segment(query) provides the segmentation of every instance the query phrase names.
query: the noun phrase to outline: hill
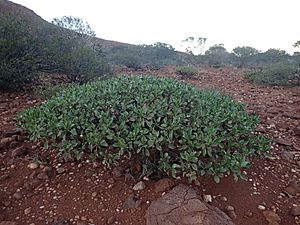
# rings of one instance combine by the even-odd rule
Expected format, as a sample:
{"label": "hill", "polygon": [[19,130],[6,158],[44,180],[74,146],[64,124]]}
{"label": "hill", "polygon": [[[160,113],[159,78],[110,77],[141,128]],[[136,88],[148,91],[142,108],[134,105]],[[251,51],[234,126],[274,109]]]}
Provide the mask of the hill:
{"label": "hill", "polygon": [[[20,19],[25,20],[31,25],[31,29],[35,30],[42,27],[47,26],[49,26],[56,27],[56,26],[48,22],[38,15],[32,10],[27,8],[26,7],[16,3],[6,0],[0,0],[0,19],[4,17],[10,16],[19,17]],[[116,41],[107,40],[100,38],[96,38],[96,42],[102,46],[103,48],[108,49],[112,48],[116,46],[129,46],[127,47],[133,46],[133,45]]]}

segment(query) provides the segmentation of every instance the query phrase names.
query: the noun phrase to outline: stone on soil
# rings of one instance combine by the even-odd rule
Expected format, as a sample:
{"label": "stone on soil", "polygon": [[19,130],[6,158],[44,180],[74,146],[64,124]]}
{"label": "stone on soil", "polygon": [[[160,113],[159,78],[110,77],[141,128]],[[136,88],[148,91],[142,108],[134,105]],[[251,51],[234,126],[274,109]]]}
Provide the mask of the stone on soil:
{"label": "stone on soil", "polygon": [[290,214],[293,216],[300,216],[300,206],[293,206],[290,211]]}
{"label": "stone on soil", "polygon": [[109,225],[114,223],[116,220],[116,218],[112,216],[113,217],[111,217],[107,220],[107,224]]}
{"label": "stone on soil", "polygon": [[31,163],[27,166],[29,167],[27,168],[34,169],[38,168],[38,164],[36,163]]}
{"label": "stone on soil", "polygon": [[155,192],[157,193],[164,192],[169,190],[174,186],[175,182],[171,179],[167,178],[163,178],[156,182],[155,187]]}
{"label": "stone on soil", "polygon": [[15,149],[11,152],[11,156],[14,158],[24,155],[28,152],[28,149],[27,148],[22,146],[23,147],[19,147]]}
{"label": "stone on soil", "polygon": [[16,192],[13,196],[14,199],[19,200],[22,198],[22,194],[20,192]]}
{"label": "stone on soil", "polygon": [[275,212],[267,210],[268,211],[264,211],[263,214],[265,218],[269,223],[270,224],[280,224],[281,220],[281,219]]}
{"label": "stone on soil", "polygon": [[125,201],[123,204],[123,209],[128,209],[135,208],[136,204],[136,199],[134,194],[131,194]]}
{"label": "stone on soil", "polygon": [[138,182],[133,188],[133,190],[137,191],[145,189],[146,186],[144,182],[142,181]]}
{"label": "stone on soil", "polygon": [[5,174],[1,176],[0,177],[0,181],[3,181],[8,179],[9,177],[10,179],[10,175],[9,174]]}
{"label": "stone on soil", "polygon": [[293,143],[289,140],[285,138],[286,139],[282,138],[278,138],[274,140],[276,141],[274,142],[276,142],[281,145],[287,146],[291,146],[292,144]]}
{"label": "stone on soil", "polygon": [[298,126],[293,129],[293,130],[296,135],[300,136],[300,126]]}
{"label": "stone on soil", "polygon": [[223,212],[217,208],[210,205],[200,200],[200,197],[196,193],[196,191],[192,188],[182,184],[180,184],[163,196],[155,201],[151,203],[146,213],[146,225],[161,225],[172,224],[191,225],[189,224],[198,225],[234,225],[231,219]]}
{"label": "stone on soil", "polygon": [[211,203],[212,201],[212,196],[210,195],[203,195],[203,200],[208,203]]}
{"label": "stone on soil", "polygon": [[3,132],[3,136],[7,137],[11,137],[12,136],[21,134],[22,129],[18,128],[15,129],[6,131]]}
{"label": "stone on soil", "polygon": [[57,169],[57,173],[60,174],[64,173],[66,171],[65,168],[60,168],[62,167],[58,168]]}

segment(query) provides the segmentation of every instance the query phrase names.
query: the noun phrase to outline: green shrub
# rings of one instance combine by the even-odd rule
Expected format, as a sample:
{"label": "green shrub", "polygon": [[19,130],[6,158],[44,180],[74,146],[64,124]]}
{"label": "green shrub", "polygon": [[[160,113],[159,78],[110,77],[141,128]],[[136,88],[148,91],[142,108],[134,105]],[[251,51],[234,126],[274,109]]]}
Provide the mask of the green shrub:
{"label": "green shrub", "polygon": [[277,63],[275,64],[269,65],[262,69],[263,70],[253,71],[247,72],[245,76],[256,83],[262,84],[273,85],[299,85],[299,79],[297,76],[297,66],[292,64],[289,64]]}
{"label": "green shrub", "polygon": [[125,54],[121,54],[118,56],[118,60],[121,65],[125,65],[128,68],[132,69],[137,70],[142,68],[142,65],[140,60],[138,56],[128,53],[123,53]]}
{"label": "green shrub", "polygon": [[30,83],[35,76],[36,72],[36,61],[35,53],[33,48],[34,44],[34,40],[28,34],[29,30],[25,21],[20,21],[16,19],[12,19],[5,17],[0,20],[0,84],[0,89],[7,90],[16,90],[21,88],[26,84]]}
{"label": "green shrub", "polygon": [[195,78],[195,77],[198,73],[197,69],[191,66],[179,66],[178,68],[177,66],[175,73],[183,77],[184,78],[189,78],[187,79]]}
{"label": "green shrub", "polygon": [[168,78],[140,77],[118,77],[110,80],[100,81],[80,86],[72,86],[56,97],[38,107],[28,109],[19,115],[18,120],[21,126],[29,133],[31,140],[42,140],[47,148],[49,143],[59,154],[66,158],[70,157],[79,160],[85,152],[95,159],[101,158],[104,164],[110,165],[117,162],[125,156],[140,159],[142,164],[176,176],[184,176],[192,180],[197,176],[206,174],[214,176],[217,183],[222,175],[230,172],[237,176],[241,176],[241,169],[249,166],[249,158],[268,149],[269,141],[263,137],[255,136],[252,132],[259,121],[258,117],[248,115],[241,103],[235,102],[230,98],[213,91],[201,91],[191,85]]}

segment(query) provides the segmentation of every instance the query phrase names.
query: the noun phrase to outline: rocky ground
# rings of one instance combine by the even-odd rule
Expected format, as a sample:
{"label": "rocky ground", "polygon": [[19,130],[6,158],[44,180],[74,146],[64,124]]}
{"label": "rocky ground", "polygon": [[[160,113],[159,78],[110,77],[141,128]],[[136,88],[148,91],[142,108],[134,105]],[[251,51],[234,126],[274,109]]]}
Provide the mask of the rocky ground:
{"label": "rocky ground", "polygon": [[[257,113],[261,118],[261,122],[255,131],[260,134],[266,135],[273,140],[271,155],[267,158],[253,159],[251,169],[244,171],[248,179],[235,182],[231,176],[223,178],[220,184],[216,184],[211,178],[201,177],[190,186],[186,180],[174,180],[166,178],[155,180],[144,179],[140,181],[134,178],[122,167],[107,169],[98,163],[92,162],[88,159],[82,162],[63,162],[50,151],[45,151],[40,143],[30,142],[22,131],[18,129],[14,118],[18,112],[26,108],[39,104],[39,100],[29,94],[1,93],[0,98],[0,225],[51,224],[125,224],[143,224],[152,225],[150,215],[154,206],[161,207],[164,199],[178,189],[178,184],[185,184],[193,188],[199,199],[204,202],[206,206],[200,205],[197,199],[197,207],[204,207],[206,211],[216,207],[226,213],[224,222],[231,224],[230,217],[233,223],[239,225],[272,225],[280,224],[285,225],[300,224],[300,88],[268,87],[255,85],[250,83],[242,77],[243,70],[225,68],[219,69],[200,68],[198,79],[185,81],[192,83],[200,88],[214,88],[232,96],[236,100],[247,103],[247,110],[251,113]],[[143,73],[178,78],[174,73],[174,68],[165,68],[164,70]],[[130,167],[138,169],[139,165],[132,163]],[[130,72],[125,73],[134,75],[141,72]],[[217,210],[217,215],[223,216],[222,212]],[[190,208],[195,207],[189,203]],[[191,221],[189,216],[186,221]]]}

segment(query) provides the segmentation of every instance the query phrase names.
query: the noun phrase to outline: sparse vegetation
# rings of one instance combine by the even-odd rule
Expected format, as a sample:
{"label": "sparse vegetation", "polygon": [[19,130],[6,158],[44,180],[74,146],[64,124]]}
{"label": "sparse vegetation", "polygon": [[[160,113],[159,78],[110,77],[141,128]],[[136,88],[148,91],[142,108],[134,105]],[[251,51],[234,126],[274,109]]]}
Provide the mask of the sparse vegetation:
{"label": "sparse vegetation", "polygon": [[274,64],[267,66],[261,70],[251,71],[247,73],[246,72],[246,77],[256,83],[270,85],[291,85],[289,86],[298,85],[298,87],[300,83],[299,80],[299,74],[297,74],[297,66],[293,64],[276,63],[278,64]]}
{"label": "sparse vegetation", "polygon": [[176,74],[180,75],[182,78],[191,79],[195,78],[198,73],[197,69],[191,66],[178,66],[176,69]]}
{"label": "sparse vegetation", "polygon": [[242,176],[241,169],[249,166],[249,157],[263,152],[268,149],[268,140],[263,137],[255,136],[252,132],[258,122],[258,117],[247,115],[242,104],[235,102],[230,98],[213,91],[201,91],[190,85],[172,79],[148,77],[121,77],[112,79],[79,86],[73,86],[64,91],[57,97],[38,107],[29,109],[20,114],[18,118],[20,125],[29,133],[31,140],[39,140],[44,142],[46,147],[50,144],[62,157],[80,160],[85,152],[95,159],[101,158],[104,164],[111,165],[126,157],[139,159],[142,164],[170,174],[175,177],[183,176],[193,180],[199,175],[213,175],[217,182],[224,173],[232,173],[236,176]]}

